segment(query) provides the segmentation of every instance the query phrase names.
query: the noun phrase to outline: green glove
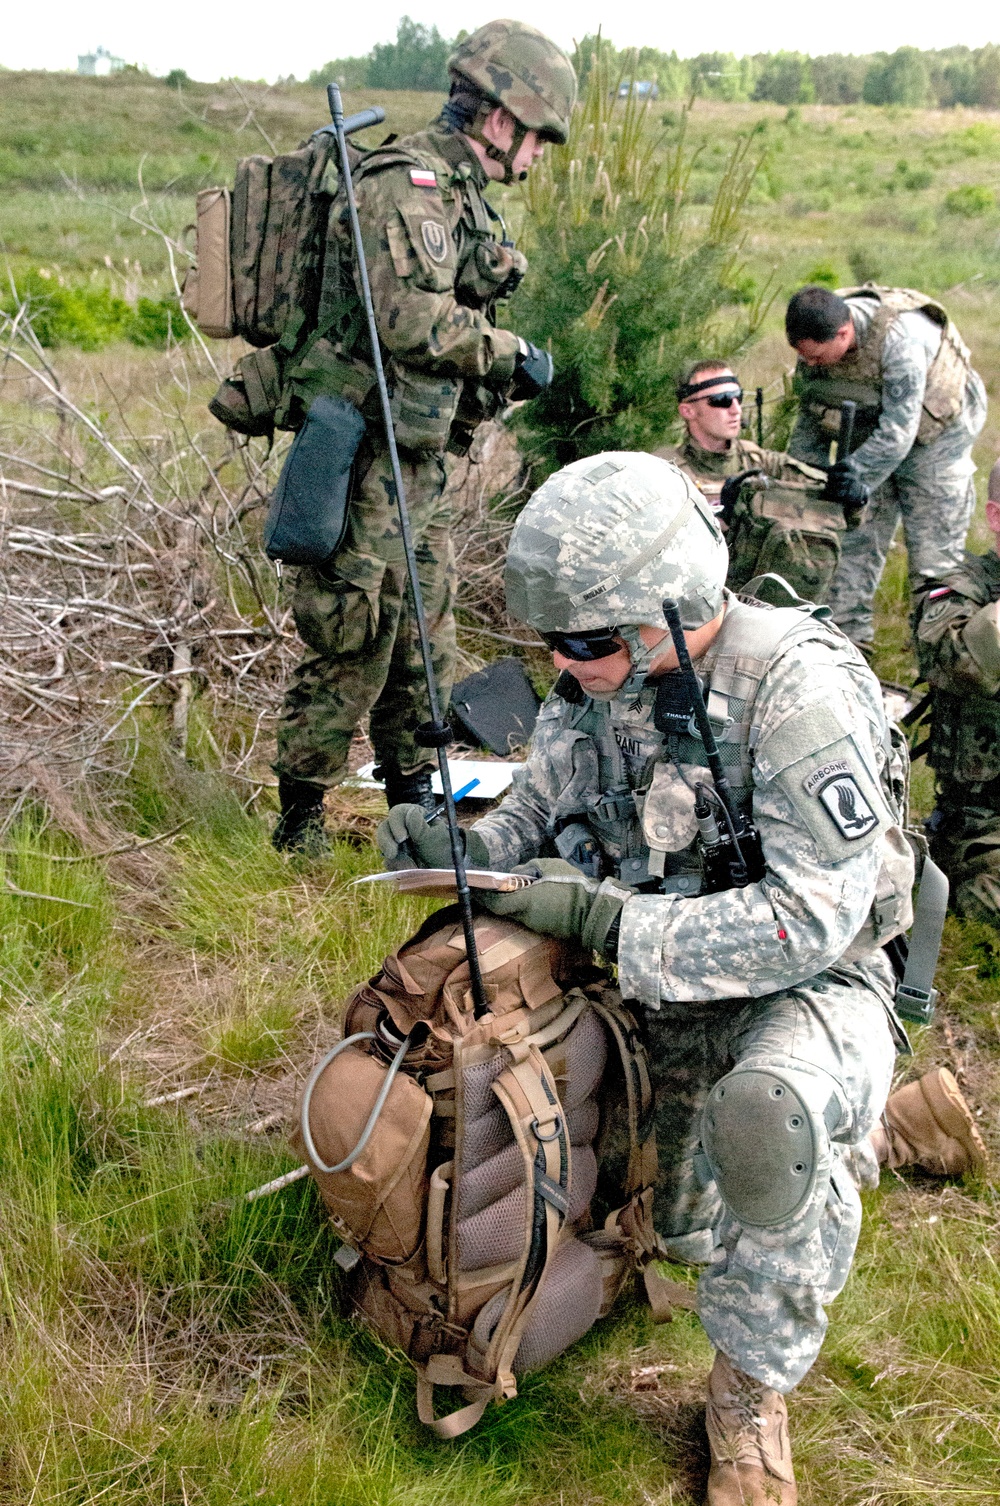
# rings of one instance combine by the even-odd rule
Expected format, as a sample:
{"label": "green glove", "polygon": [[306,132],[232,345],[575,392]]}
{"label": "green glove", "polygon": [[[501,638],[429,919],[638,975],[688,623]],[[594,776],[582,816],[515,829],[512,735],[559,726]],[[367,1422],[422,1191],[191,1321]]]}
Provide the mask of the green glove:
{"label": "green glove", "polygon": [[496,915],[517,920],[531,930],[561,939],[578,941],[585,949],[609,956],[608,937],[632,891],[612,878],[600,882],[581,873],[579,869],[560,859],[540,859],[521,865],[512,871],[536,877],[536,882],[523,889],[507,893],[476,891],[476,902]]}
{"label": "green glove", "polygon": [[[449,831],[444,815],[429,825],[423,808],[415,804],[400,804],[393,807],[377,828],[376,842],[386,861],[386,870],[417,868],[444,868],[452,866],[452,851]],[[489,867],[489,856],[485,843],[474,831],[464,831],[464,853],[471,867]]]}

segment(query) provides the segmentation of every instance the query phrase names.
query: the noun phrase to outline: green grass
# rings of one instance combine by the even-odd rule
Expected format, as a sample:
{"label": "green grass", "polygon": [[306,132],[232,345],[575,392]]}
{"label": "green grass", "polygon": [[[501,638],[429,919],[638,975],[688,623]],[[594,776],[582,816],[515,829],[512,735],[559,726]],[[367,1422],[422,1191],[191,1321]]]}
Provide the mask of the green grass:
{"label": "green grass", "polygon": [[[239,1195],[295,1164],[280,1135],[249,1135],[246,1128],[333,1034],[342,998],[421,917],[428,906],[349,889],[349,879],[375,865],[370,847],[339,842],[330,861],[293,865],[274,856],[263,821],[245,813],[217,777],[178,764],[150,739],[118,807],[147,835],[188,823],[166,848],[149,848],[142,873],[114,858],[69,862],[87,850],[32,811],[5,838],[4,879],[49,899],[4,894],[0,1043],[0,1176],[4,1190],[4,1261],[0,1289],[0,1495],[13,1503],[171,1502],[465,1506],[548,1506],[570,1501],[619,1506],[648,1501],[694,1506],[705,1474],[699,1403],[710,1346],[690,1313],[657,1330],[642,1308],[626,1306],[454,1446],[428,1439],[416,1420],[410,1368],[342,1317],[333,1241],[308,1183],[247,1206]],[[868,1197],[859,1259],[820,1360],[792,1401],[796,1456],[805,1502],[956,1503],[1000,1500],[995,1338],[1000,1310],[997,1189],[986,1179],[961,1185],[890,1177]],[[920,1068],[965,1052],[978,1101],[995,1109],[1000,938],[987,928],[949,925],[943,1024],[916,1035]],[[661,1366],[656,1392],[632,1391],[633,1370]],[[145,1104],[181,1084],[205,1090],[178,1103]],[[891,578],[883,589],[883,631],[894,602]]]}
{"label": "green grass", "polygon": [[[628,1304],[457,1445],[432,1441],[416,1421],[411,1370],[343,1317],[333,1241],[308,1183],[247,1205],[240,1195],[295,1165],[281,1128],[253,1134],[248,1127],[289,1106],[297,1079],[336,1033],[343,999],[420,920],[429,906],[349,887],[378,860],[363,835],[339,841],[329,862],[290,864],[273,854],[264,818],[242,807],[249,790],[213,776],[214,743],[240,731],[211,725],[204,700],[192,713],[187,765],[166,750],[150,711],[131,775],[50,810],[41,799],[0,839],[0,1501],[17,1506],[467,1506],[695,1506],[706,1472],[701,1403],[710,1348],[691,1314],[659,1330]],[[818,1363],[792,1399],[792,1433],[803,1506],[978,1506],[1000,1500],[998,1197],[995,1177],[954,1184],[891,1175],[867,1198],[859,1256]],[[944,294],[990,387],[1000,380],[997,213],[949,214],[947,195],[992,182],[998,127],[969,113],[775,108],[697,104],[691,130],[703,145],[694,187],[706,200],[736,133],[764,120],[770,156],[749,216],[745,276],[785,292],[810,277],[833,284],[872,274]],[[266,148],[231,89],[193,85],[181,98],[153,80],[85,80],[5,73],[0,102],[5,249],[17,276],[42,267],[125,300],[169,296],[162,243],[132,219],[141,157],[152,217],[175,234],[188,222],[197,184],[229,177],[237,155]],[[88,412],[118,411],[152,455],[172,458],[180,489],[203,481],[182,457],[192,434],[235,492],[240,476],[201,411],[215,380],[193,346],[166,353],[122,344],[89,354],[64,346],[55,355],[61,379]],[[950,920],[940,977],[944,1008],[931,1030],[914,1032],[918,1069],[958,1066],[993,1138],[1000,1104],[1000,934]],[[876,663],[884,676],[911,684],[904,554],[894,549],[879,596]],[[253,89],[263,127],[284,150],[324,118],[320,91]],[[777,395],[787,359],[778,300],[740,375]],[[19,389],[5,394],[5,439],[43,433],[46,413]],[[435,98],[387,95],[391,127],[410,130],[434,113]],[[128,833],[145,839],[177,833],[140,853],[99,857]],[[928,770],[914,769],[914,811],[924,814],[934,799]],[[632,1391],[633,1369],[662,1366],[657,1391]],[[992,415],[976,454],[985,471],[999,447]],[[119,478],[94,452],[86,473],[104,485]]]}

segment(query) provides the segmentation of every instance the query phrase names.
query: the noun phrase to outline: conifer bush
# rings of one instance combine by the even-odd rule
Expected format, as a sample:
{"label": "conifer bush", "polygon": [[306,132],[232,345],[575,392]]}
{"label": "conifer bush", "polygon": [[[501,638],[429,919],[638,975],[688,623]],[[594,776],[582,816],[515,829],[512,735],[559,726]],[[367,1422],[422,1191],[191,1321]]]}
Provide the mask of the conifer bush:
{"label": "conifer bush", "polygon": [[676,415],[675,386],[680,369],[692,358],[711,355],[729,359],[744,347],[764,316],[761,297],[748,298],[739,266],[743,210],[757,170],[752,136],[741,138],[725,163],[709,210],[696,228],[685,216],[687,189],[697,155],[686,143],[687,111],[667,141],[634,91],[619,101],[617,75],[604,48],[597,46],[566,147],[552,147],[528,179],[525,235],[532,273],[516,298],[517,331],[552,350],[555,368],[554,384],[518,416],[524,447],[543,472],[605,449],[650,449],[661,443]]}

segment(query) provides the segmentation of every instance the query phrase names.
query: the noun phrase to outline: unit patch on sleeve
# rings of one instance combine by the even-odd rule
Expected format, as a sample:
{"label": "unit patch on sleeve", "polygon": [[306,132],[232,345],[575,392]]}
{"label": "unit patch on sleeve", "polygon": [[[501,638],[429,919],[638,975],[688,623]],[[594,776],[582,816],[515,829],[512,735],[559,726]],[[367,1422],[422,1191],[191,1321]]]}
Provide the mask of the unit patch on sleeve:
{"label": "unit patch on sleeve", "polygon": [[410,171],[411,182],[416,186],[431,188],[437,188],[437,180],[435,172],[426,169],[412,168]]}
{"label": "unit patch on sleeve", "polygon": [[847,760],[837,760],[826,764],[813,772],[803,783],[806,793],[817,797],[845,841],[855,841],[867,835],[878,823],[878,817],[862,793]]}
{"label": "unit patch on sleeve", "polygon": [[448,239],[445,227],[437,220],[426,220],[421,223],[421,234],[427,253],[434,262],[441,263],[445,261],[448,253]]}

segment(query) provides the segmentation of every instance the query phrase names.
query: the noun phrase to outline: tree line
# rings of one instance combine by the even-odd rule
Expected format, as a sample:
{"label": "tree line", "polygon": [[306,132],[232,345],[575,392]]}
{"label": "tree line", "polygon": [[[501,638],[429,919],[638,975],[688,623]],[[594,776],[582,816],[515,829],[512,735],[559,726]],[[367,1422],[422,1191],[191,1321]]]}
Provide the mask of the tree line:
{"label": "tree line", "polygon": [[[770,101],[785,105],[816,103],[952,107],[957,105],[1000,110],[1000,45],[990,44],[977,49],[958,46],[928,52],[904,45],[891,53],[855,54],[834,53],[812,57],[796,52],[759,53],[738,58],[732,53],[712,52],[685,59],[648,47],[619,50],[602,38],[623,79],[656,83],[661,99],[682,99],[697,95],[731,101]],[[447,91],[447,59],[457,39],[445,39],[436,26],[427,26],[406,16],[399,20],[395,42],[378,43],[364,56],[333,59],[309,75],[309,83],[319,86],[336,79],[343,87]],[[589,35],[578,45],[576,61],[582,76],[588,74],[598,39]]]}

